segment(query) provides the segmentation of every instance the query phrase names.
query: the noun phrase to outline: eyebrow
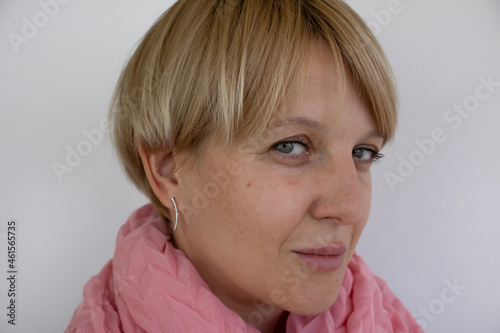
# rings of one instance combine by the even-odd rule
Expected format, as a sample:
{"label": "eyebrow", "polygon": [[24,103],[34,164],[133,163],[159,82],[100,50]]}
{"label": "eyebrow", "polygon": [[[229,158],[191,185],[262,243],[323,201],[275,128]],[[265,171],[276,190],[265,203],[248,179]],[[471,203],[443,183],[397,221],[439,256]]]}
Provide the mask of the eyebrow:
{"label": "eyebrow", "polygon": [[281,127],[283,127],[291,125],[299,125],[311,128],[312,129],[319,131],[323,131],[327,129],[327,127],[326,126],[315,121],[301,116],[296,116],[298,117],[289,117],[284,119],[280,119],[274,122],[271,126],[266,129],[268,130],[272,130]]}
{"label": "eyebrow", "polygon": [[[284,119],[280,119],[274,122],[267,130],[272,130],[274,129],[291,125],[299,125],[303,126],[308,127],[316,131],[327,131],[327,126],[318,122],[301,116],[295,117],[289,117]],[[365,134],[361,138],[362,140],[367,139],[377,139],[379,138],[385,141],[387,137],[381,133],[376,129],[374,129]]]}
{"label": "eyebrow", "polygon": [[372,139],[370,138],[376,139],[380,138],[381,139],[386,140],[386,136],[381,133],[377,130],[373,130],[365,134],[360,138],[363,139]]}

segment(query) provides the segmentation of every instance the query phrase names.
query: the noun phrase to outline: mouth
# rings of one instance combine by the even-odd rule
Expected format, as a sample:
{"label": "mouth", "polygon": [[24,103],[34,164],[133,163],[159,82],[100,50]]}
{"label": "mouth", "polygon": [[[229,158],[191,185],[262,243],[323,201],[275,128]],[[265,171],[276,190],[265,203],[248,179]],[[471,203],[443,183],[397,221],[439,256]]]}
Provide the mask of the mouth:
{"label": "mouth", "polygon": [[343,265],[344,261],[344,255],[347,251],[348,247],[344,244],[326,246],[315,248],[307,248],[294,251],[293,252],[309,269],[320,272],[332,272],[337,270]]}

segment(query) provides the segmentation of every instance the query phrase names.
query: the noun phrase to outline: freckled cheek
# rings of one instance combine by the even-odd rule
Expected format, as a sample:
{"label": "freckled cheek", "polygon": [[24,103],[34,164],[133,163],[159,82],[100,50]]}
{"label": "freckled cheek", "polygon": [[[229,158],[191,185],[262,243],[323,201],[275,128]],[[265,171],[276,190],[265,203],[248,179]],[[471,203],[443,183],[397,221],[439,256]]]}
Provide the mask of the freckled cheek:
{"label": "freckled cheek", "polygon": [[371,205],[372,187],[371,176],[369,172],[365,173],[360,173],[358,176],[358,196],[363,210],[363,214],[362,219],[367,219],[370,212]]}
{"label": "freckled cheek", "polygon": [[369,217],[371,205],[371,180],[369,176],[363,175],[358,180],[358,194],[361,205],[360,206],[363,211],[359,219],[356,223],[352,225],[350,240],[349,257],[351,256],[355,249],[357,245],[361,235],[367,223]]}
{"label": "freckled cheek", "polygon": [[363,173],[359,174],[358,179],[358,184],[360,191],[361,191],[366,194],[369,194],[371,198],[372,187],[372,183],[371,176],[370,172],[366,172],[368,173]]}
{"label": "freckled cheek", "polygon": [[[294,188],[294,184],[282,179],[275,177],[262,177],[262,175],[254,175],[254,177],[238,178],[233,179],[227,191],[227,196],[224,201],[230,206],[224,208],[227,213],[229,219],[237,223],[237,227],[241,232],[245,231],[260,239],[265,240],[270,243],[275,242],[279,242],[280,238],[297,218],[294,213],[297,209],[300,202],[299,196],[301,192]],[[295,189],[293,192],[291,188]]]}
{"label": "freckled cheek", "polygon": [[223,214],[223,220],[227,221],[227,223],[232,224],[237,229],[242,231],[253,227],[258,220],[261,212],[259,210],[259,197],[252,185],[247,186],[250,182],[231,178],[230,183],[216,205],[218,211]]}
{"label": "freckled cheek", "polygon": [[357,246],[358,243],[362,233],[367,223],[368,218],[369,214],[370,206],[369,199],[365,204],[365,211],[361,219],[356,223],[352,226],[352,233],[350,242],[349,255],[350,256],[351,256]]}

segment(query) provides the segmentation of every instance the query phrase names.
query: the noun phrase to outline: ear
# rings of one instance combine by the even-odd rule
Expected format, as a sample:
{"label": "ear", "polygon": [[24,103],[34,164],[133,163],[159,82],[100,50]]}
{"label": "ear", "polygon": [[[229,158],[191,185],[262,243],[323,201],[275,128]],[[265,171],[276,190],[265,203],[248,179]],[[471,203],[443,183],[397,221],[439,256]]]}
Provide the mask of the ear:
{"label": "ear", "polygon": [[163,205],[170,209],[174,208],[172,204],[171,197],[175,197],[175,194],[178,188],[178,182],[174,175],[175,165],[173,152],[170,150],[163,150],[154,152],[146,150],[143,146],[139,145],[138,149],[146,176],[153,191]]}

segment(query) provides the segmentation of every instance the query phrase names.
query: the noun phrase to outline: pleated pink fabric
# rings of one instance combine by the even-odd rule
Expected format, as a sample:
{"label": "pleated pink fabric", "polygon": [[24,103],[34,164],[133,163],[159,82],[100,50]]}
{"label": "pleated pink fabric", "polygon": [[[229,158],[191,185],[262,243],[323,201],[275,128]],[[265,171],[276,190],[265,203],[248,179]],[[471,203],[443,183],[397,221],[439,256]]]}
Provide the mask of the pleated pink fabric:
{"label": "pleated pink fabric", "polygon": [[[146,332],[150,333],[179,332],[255,333],[260,332],[228,308],[212,293],[183,252],[172,247],[166,228],[156,213],[152,205],[148,204],[135,211],[119,231],[114,258],[105,265],[99,274],[91,278],[84,288],[84,299],[74,313],[65,332],[90,333]],[[358,333],[383,332],[424,332],[404,306],[389,289],[384,281],[373,274],[361,257],[354,253],[349,263],[338,298],[330,309],[316,316],[288,315],[287,332],[298,333],[354,332]]]}

